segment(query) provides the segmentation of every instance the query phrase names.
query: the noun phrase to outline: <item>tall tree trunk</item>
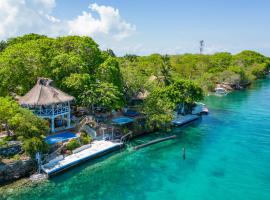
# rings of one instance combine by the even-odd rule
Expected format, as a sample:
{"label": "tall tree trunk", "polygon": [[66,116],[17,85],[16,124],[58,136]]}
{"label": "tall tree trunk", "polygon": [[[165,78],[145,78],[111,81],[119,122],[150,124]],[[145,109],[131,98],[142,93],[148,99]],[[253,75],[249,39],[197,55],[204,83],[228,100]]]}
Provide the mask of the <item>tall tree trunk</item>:
{"label": "tall tree trunk", "polygon": [[5,124],[5,127],[4,127],[7,132],[8,136],[11,136],[11,132],[7,122],[3,124]]}

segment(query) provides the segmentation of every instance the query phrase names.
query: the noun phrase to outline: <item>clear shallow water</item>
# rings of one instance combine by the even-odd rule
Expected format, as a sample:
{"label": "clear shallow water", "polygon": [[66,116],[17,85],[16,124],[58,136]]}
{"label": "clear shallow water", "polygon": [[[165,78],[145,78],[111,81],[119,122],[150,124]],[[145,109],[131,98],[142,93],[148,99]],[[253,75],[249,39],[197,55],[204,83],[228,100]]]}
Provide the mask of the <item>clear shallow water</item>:
{"label": "clear shallow water", "polygon": [[[160,199],[176,199],[191,200],[195,199],[220,200],[226,199],[270,200],[270,80],[259,81],[251,90],[232,93],[222,98],[213,96],[207,97],[205,101],[211,113],[200,121],[195,123],[190,126],[173,130],[171,134],[176,134],[180,137],[175,140],[158,144],[136,151],[131,150],[131,148],[94,162],[88,162],[62,174],[44,183],[30,187],[1,191],[0,199],[8,199],[33,200],[76,199],[80,200],[85,199],[136,200],[147,199],[151,200]],[[132,145],[155,138],[164,136],[164,132],[137,139]],[[186,160],[182,160],[182,146],[186,146]]]}

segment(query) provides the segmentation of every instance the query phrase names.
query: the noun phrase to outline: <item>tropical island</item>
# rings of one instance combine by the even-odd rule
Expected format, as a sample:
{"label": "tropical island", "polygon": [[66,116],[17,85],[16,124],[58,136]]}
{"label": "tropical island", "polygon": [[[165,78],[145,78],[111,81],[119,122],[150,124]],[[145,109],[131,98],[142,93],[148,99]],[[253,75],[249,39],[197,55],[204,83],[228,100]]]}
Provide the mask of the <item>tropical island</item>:
{"label": "tropical island", "polygon": [[270,67],[270,58],[253,51],[246,50],[234,55],[227,52],[218,53],[211,55],[197,54],[167,55],[153,54],[148,56],[126,55],[118,58],[111,49],[101,51],[98,45],[91,37],[70,36],[51,38],[44,35],[28,34],[23,36],[9,39],[0,43],[0,183],[4,184],[22,177],[35,173],[39,167],[36,162],[37,152],[42,154],[40,159],[43,164],[43,171],[53,168],[52,164],[68,158],[73,159],[72,155],[89,150],[88,155],[94,155],[101,150],[93,151],[93,148],[106,151],[112,148],[120,147],[129,139],[159,130],[169,130],[173,127],[172,120],[178,115],[183,116],[191,114],[197,102],[201,101],[205,95],[214,92],[217,87],[222,88],[227,91],[244,89],[258,79],[263,79],[268,75]]}

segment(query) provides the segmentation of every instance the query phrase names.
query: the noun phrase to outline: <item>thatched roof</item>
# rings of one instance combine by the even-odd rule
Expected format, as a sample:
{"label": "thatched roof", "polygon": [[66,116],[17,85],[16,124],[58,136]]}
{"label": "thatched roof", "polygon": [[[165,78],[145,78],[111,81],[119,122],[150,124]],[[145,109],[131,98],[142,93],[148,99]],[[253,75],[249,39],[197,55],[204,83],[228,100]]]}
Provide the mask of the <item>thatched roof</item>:
{"label": "thatched roof", "polygon": [[51,87],[52,80],[45,78],[39,78],[35,86],[25,95],[24,96],[19,98],[19,104],[22,105],[36,106],[47,105],[62,103],[74,100],[74,97],[71,96],[59,90],[52,86]]}

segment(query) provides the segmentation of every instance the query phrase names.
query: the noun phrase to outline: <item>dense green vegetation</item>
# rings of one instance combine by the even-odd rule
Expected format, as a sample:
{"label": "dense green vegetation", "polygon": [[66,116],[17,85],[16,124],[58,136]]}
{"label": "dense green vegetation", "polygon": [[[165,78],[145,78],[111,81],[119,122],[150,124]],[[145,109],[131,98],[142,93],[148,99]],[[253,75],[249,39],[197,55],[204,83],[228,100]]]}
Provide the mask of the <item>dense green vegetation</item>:
{"label": "dense green vegetation", "polygon": [[127,55],[118,59],[120,64],[126,97],[130,98],[141,92],[149,91],[150,95],[146,99],[141,111],[147,116],[147,125],[151,128],[160,128],[166,126],[166,122],[170,122],[173,116],[173,112],[180,103],[185,103],[185,110],[190,111],[190,106],[196,101],[202,100],[203,96],[203,91],[206,93],[213,91],[217,84],[223,84],[228,86],[233,89],[237,89],[244,88],[256,79],[263,78],[268,74],[270,67],[270,58],[264,56],[258,53],[251,51],[244,51],[233,56],[229,53],[218,53],[211,55],[190,54],[166,56],[155,54],[148,56]]}
{"label": "dense green vegetation", "polygon": [[89,144],[92,140],[91,135],[90,137],[87,133],[83,132],[82,132],[80,136],[80,143],[83,145]]}
{"label": "dense green vegetation", "polygon": [[79,147],[83,145],[86,145],[92,142],[92,140],[91,136],[90,136],[86,133],[85,132],[81,132],[79,139],[73,139],[69,141],[66,145],[66,149],[70,151],[72,151]]}
{"label": "dense green vegetation", "polygon": [[[74,96],[75,96],[78,104],[86,103],[93,104],[101,104],[111,109],[117,109],[123,105],[122,81],[120,71],[117,60],[108,53],[100,51],[97,44],[91,38],[75,36],[60,37],[55,39],[33,34],[10,39],[6,42],[7,45],[0,54],[0,93],[2,97],[14,93],[18,95],[23,95],[35,84],[37,77],[48,77],[55,81],[56,86]],[[85,97],[89,94],[94,94],[100,98],[85,99]],[[113,91],[113,95],[108,91]],[[108,98],[113,99],[108,101]]]}
{"label": "dense green vegetation", "polygon": [[131,95],[144,88],[149,88],[150,77],[155,75],[155,84],[160,86],[168,84],[168,80],[181,78],[182,79],[195,81],[206,92],[213,91],[217,83],[224,83],[231,86],[236,89],[249,84],[256,79],[265,77],[270,68],[270,58],[264,56],[254,51],[244,51],[235,55],[224,52],[211,55],[189,54],[168,56],[166,57],[158,54],[154,54],[149,56],[142,56],[128,55],[121,58],[119,60],[125,83]]}
{"label": "dense green vegetation", "polygon": [[80,143],[77,139],[73,139],[71,140],[70,140],[66,146],[67,150],[71,151],[79,147],[80,147]]}
{"label": "dense green vegetation", "polygon": [[142,111],[146,116],[147,120],[147,124],[149,129],[155,129],[166,128],[170,123],[173,118],[173,114],[176,109],[178,105],[182,104],[186,105],[187,112],[191,111],[189,107],[191,105],[195,102],[203,99],[203,92],[201,88],[196,84],[191,81],[183,80],[177,80],[171,81],[168,86],[161,87],[156,87],[145,100]]}
{"label": "dense green vegetation", "polygon": [[22,108],[14,101],[9,98],[0,97],[0,125],[3,125],[2,129],[8,132],[9,137],[15,138],[19,140],[23,143],[23,147],[26,153],[33,156],[35,152],[39,151],[43,152],[47,150],[47,146],[43,139],[46,134],[47,134],[48,130],[48,126],[45,121],[36,116],[30,111]]}
{"label": "dense green vegetation", "polygon": [[[145,93],[145,99],[139,109],[146,117],[148,128],[153,129],[166,127],[173,117],[174,112],[179,105],[185,105],[185,111],[189,112],[192,104],[203,99],[203,92],[213,91],[217,83],[228,85],[235,89],[244,87],[256,79],[265,77],[270,67],[270,59],[258,53],[251,51],[244,51],[235,55],[226,52],[209,55],[188,54],[171,56],[155,54],[148,56],[127,55],[123,57],[116,57],[113,50],[101,51],[96,43],[89,37],[70,36],[51,38],[43,35],[29,34],[21,37],[13,38],[0,42],[0,97],[23,95],[35,84],[38,77],[51,78],[56,86],[62,90],[76,97],[76,105],[85,106],[92,110],[95,106],[103,107],[110,111],[119,109],[128,104],[140,93]],[[8,98],[1,98],[2,113],[0,117],[1,123],[8,125],[7,129],[13,131],[19,137],[24,137],[24,147],[27,151],[34,144],[38,149],[42,149],[44,144],[39,142],[41,137],[47,131],[43,121],[35,118],[30,112],[20,108],[16,103]]]}

